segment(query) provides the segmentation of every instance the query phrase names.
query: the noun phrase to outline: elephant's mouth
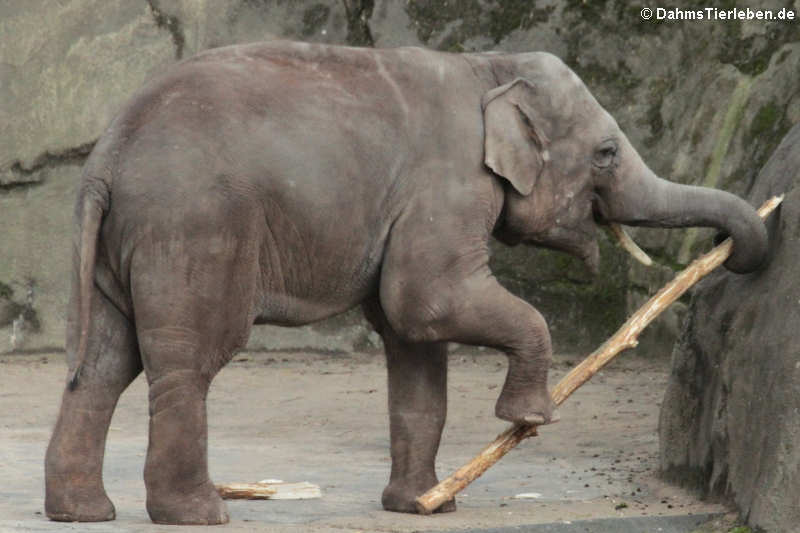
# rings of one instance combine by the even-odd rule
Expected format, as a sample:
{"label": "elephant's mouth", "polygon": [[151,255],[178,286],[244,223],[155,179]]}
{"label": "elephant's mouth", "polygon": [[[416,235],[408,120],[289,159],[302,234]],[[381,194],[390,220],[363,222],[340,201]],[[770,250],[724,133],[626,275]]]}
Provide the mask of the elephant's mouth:
{"label": "elephant's mouth", "polygon": [[652,260],[636,244],[624,230],[620,224],[610,221],[607,216],[608,210],[600,195],[593,195],[590,211],[587,216],[580,217],[578,222],[565,226],[552,226],[545,230],[540,230],[535,233],[526,235],[519,232],[509,231],[505,223],[505,217],[501,216],[493,233],[496,238],[505,245],[512,246],[523,243],[569,253],[582,261],[586,266],[588,271],[593,275],[599,273],[599,247],[595,237],[597,225],[608,228],[623,248],[639,261],[648,266],[652,264]]}
{"label": "elephant's mouth", "polygon": [[594,228],[570,228],[556,227],[525,239],[525,243],[543,247],[567,253],[576,257],[582,261],[592,276],[599,273],[599,247],[594,235]]}
{"label": "elephant's mouth", "polygon": [[[599,271],[599,247],[593,232],[582,228],[571,230],[563,228],[556,228],[525,241],[527,243],[561,251],[568,253],[582,260],[591,274],[596,275]],[[603,225],[609,228],[610,233],[618,240],[621,247],[644,265],[649,266],[653,263],[652,259],[637,245],[620,224],[609,222]]]}

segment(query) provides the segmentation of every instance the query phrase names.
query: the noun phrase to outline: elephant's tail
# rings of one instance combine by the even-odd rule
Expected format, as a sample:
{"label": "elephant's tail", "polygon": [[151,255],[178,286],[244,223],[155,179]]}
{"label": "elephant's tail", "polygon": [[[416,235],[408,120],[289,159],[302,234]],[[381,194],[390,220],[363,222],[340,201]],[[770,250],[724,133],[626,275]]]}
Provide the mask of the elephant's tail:
{"label": "elephant's tail", "polygon": [[94,280],[98,236],[102,220],[109,207],[109,185],[101,178],[92,178],[85,175],[82,182],[76,207],[76,218],[78,225],[75,246],[75,263],[73,268],[77,268],[77,289],[73,304],[78,306],[78,317],[79,333],[74,368],[70,373],[68,379],[68,388],[73,391],[77,385],[85,360],[88,344],[92,291]]}

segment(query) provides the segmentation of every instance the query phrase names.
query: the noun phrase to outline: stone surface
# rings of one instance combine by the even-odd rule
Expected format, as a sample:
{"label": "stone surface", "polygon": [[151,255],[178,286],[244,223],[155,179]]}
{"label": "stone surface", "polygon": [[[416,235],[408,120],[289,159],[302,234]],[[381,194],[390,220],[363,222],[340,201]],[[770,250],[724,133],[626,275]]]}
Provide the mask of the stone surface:
{"label": "stone surface", "polygon": [[[48,183],[26,188],[15,188],[0,196],[0,227],[2,231],[2,252],[0,256],[0,279],[7,291],[0,290],[0,309],[5,299],[8,308],[13,308],[14,315],[5,320],[0,320],[0,353],[14,349],[51,348],[63,348],[65,315],[70,275],[72,207],[79,182],[81,165],[73,164],[58,166],[58,178]],[[12,322],[21,316],[20,326],[24,332],[23,338],[15,334]]]}
{"label": "stone surface", "polygon": [[[159,66],[165,66],[173,57],[170,36],[158,27],[146,2],[108,2],[101,0],[58,2],[32,0],[4,3],[0,9],[0,77],[2,85],[0,105],[0,120],[4,125],[3,142],[0,146],[0,183],[12,182],[46,162],[48,157],[76,151],[87,153],[85,145],[94,141],[124,100]],[[31,181],[47,179],[41,175]]]}
{"label": "stone surface", "polygon": [[[800,23],[750,21],[658,22],[641,20],[639,5],[621,1],[583,2],[576,0],[451,0],[446,2],[374,0],[67,0],[60,2],[32,0],[0,3],[0,123],[5,124],[0,144],[0,229],[4,237],[0,263],[0,282],[15,288],[13,305],[22,305],[30,279],[36,280],[32,309],[41,319],[39,328],[26,334],[22,349],[36,350],[63,343],[70,220],[77,169],[117,109],[148,76],[177,60],[208,48],[241,42],[282,38],[376,46],[420,45],[450,51],[506,50],[511,51],[547,50],[560,56],[581,75],[597,98],[615,117],[655,172],[674,180],[722,187],[744,195],[753,187],[755,174],[791,125],[800,122]],[[602,341],[654,290],[709,243],[708,231],[636,230],[634,236],[662,266],[649,271],[633,266],[618,249],[604,244],[604,273],[591,286],[579,262],[553,252],[495,248],[500,281],[541,308],[552,326],[556,350],[583,350]],[[356,312],[328,324],[290,331],[255,328],[251,349],[285,348],[346,349],[368,335]],[[677,305],[643,334],[639,354],[669,354],[682,311]],[[764,0],[758,9],[789,7],[800,13],[800,1]],[[7,320],[0,322],[0,352],[9,349],[12,326]],[[345,332],[329,335],[340,324]]]}
{"label": "stone surface", "polygon": [[775,194],[787,193],[781,208],[769,221],[771,253],[764,270],[746,277],[719,272],[701,283],[693,297],[683,335],[674,352],[671,375],[660,417],[660,462],[666,477],[699,488],[707,495],[733,500],[748,523],[771,531],[794,531],[800,521],[800,358],[800,280],[797,269],[800,259],[800,126],[794,126],[762,170],[749,197],[755,205]]}

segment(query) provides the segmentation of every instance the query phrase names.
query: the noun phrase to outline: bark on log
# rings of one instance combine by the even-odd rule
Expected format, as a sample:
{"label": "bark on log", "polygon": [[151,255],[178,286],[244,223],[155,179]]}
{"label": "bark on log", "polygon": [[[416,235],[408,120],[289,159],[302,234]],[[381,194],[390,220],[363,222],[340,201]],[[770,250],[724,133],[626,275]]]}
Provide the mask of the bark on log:
{"label": "bark on log", "polygon": [[[620,352],[636,346],[641,332],[648,325],[663,311],[703,277],[722,264],[731,254],[733,243],[731,238],[727,238],[724,242],[690,264],[633,314],[614,335],[572,370],[554,387],[551,396],[556,405],[561,405],[573,392],[587,381]],[[525,438],[537,435],[537,426],[521,425],[512,425],[497,437],[466,465],[416,499],[417,511],[421,514],[430,514],[444,503],[454,498],[456,494],[477,478]],[[763,220],[782,202],[783,196],[772,198],[764,203],[757,212]]]}

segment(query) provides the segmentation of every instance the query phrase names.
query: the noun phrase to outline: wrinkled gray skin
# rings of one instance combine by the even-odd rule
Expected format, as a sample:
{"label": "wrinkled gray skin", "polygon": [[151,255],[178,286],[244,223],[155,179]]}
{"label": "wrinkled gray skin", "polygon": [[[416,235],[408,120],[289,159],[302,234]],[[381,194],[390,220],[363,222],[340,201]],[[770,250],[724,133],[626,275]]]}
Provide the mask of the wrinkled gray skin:
{"label": "wrinkled gray skin", "polygon": [[272,42],[214,49],[177,64],[139,91],[99,140],[87,163],[76,209],[78,225],[67,349],[71,374],[46,460],[46,512],[54,520],[109,520],[115,515],[101,480],[104,441],[118,395],[144,368],[150,388],[150,437],[145,469],[148,513],[156,523],[223,523],[229,517],[208,476],[205,398],[212,378],[246,341],[252,324],[304,325],[360,305],[385,342],[388,364],[392,470],[382,501],[387,510],[414,512],[414,498],[437,482],[433,467],[446,412],[446,341],[499,348],[509,356],[508,376],[496,405],[497,416],[513,422],[552,422],[553,410],[546,386],[552,346],[545,321],[532,306],[502,289],[488,268],[488,241],[492,233],[505,242],[541,245],[573,253],[594,269],[598,260],[595,227],[610,221],[649,226],[714,226],[734,236],[735,249],[726,266],[737,273],[755,270],[766,251],[766,232],[748,204],[726,192],[676,185],[660,179],[648,169],[614,121],[571,70],[554,56],[542,53],[451,55],[414,48],[383,50]]}

